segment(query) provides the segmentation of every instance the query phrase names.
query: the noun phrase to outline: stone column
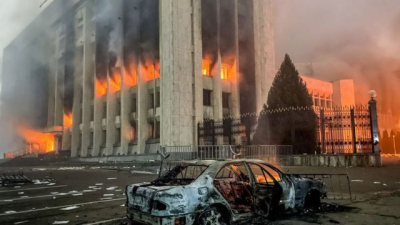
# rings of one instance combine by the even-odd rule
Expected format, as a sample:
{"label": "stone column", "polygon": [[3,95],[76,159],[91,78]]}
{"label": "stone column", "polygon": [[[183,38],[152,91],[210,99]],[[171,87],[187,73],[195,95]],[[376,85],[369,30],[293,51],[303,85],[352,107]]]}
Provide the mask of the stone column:
{"label": "stone column", "polygon": [[[223,116],[222,97],[222,82],[221,77],[222,67],[222,63],[220,47],[221,39],[221,30],[220,32],[221,26],[221,5],[220,0],[217,0],[217,27],[218,25],[217,33],[218,53],[217,58],[217,62],[215,68],[212,69],[213,85],[213,102],[212,100],[214,115],[214,121],[215,119],[217,123],[218,122],[222,121]],[[223,136],[217,136],[216,139],[217,143],[216,144],[218,145],[223,144]]]}
{"label": "stone column", "polygon": [[149,100],[150,96],[147,87],[147,83],[141,70],[140,69],[140,65],[138,65],[138,94],[137,98],[138,106],[137,110],[138,116],[137,132],[138,142],[137,154],[144,154],[145,150],[146,142],[149,137],[149,127],[147,119],[148,119]]}
{"label": "stone column", "polygon": [[92,153],[88,151],[91,139],[91,131],[90,124],[91,120],[92,102],[93,97],[94,93],[93,85],[94,75],[94,62],[95,46],[92,40],[92,36],[94,29],[94,24],[91,18],[94,17],[89,9],[90,5],[87,5],[85,10],[84,21],[83,37],[84,43],[83,68],[83,79],[82,86],[83,84],[82,111],[82,149],[81,156],[84,157],[91,155]]}
{"label": "stone column", "polygon": [[193,50],[192,15],[192,1],[184,0],[162,0],[160,3],[160,26],[161,30],[160,34],[161,82],[161,146],[188,145],[193,144],[194,129],[193,122],[193,70]]}
{"label": "stone column", "polygon": [[[234,0],[234,16],[235,42],[235,69],[235,79],[232,80],[232,94],[231,92],[232,100],[231,99],[232,107],[232,116],[236,119],[240,119],[240,92],[239,81],[240,77],[239,66],[240,59],[239,52],[239,27],[238,22],[239,24],[238,17],[238,0]],[[235,143],[240,144],[241,140],[241,135],[237,135],[233,138],[235,139]]]}
{"label": "stone column", "polygon": [[201,28],[202,15],[201,0],[192,0],[193,3],[192,7],[193,11],[192,15],[193,19],[192,28],[193,44],[194,48],[193,55],[193,75],[194,79],[193,98],[193,106],[194,113],[193,126],[194,130],[193,135],[193,145],[198,145],[197,140],[198,132],[197,128],[198,124],[202,122],[204,117],[203,112],[203,83],[202,77],[203,79],[202,70],[202,26]]}
{"label": "stone column", "polygon": [[75,65],[74,80],[74,87],[73,108],[72,112],[73,118],[73,122],[71,130],[72,135],[71,146],[71,156],[74,157],[80,155],[79,149],[81,145],[80,141],[80,137],[81,133],[80,126],[82,120],[81,116],[82,104],[82,83],[81,85],[82,79],[82,72],[83,50],[83,46],[77,46],[75,50],[74,65]]}
{"label": "stone column", "polygon": [[[123,62],[122,58],[123,34],[123,20],[122,22],[123,14],[123,0],[113,0],[112,9],[110,13],[111,15],[111,25],[114,27],[110,35],[109,47],[109,51],[115,53],[117,58],[117,62],[115,66],[122,70],[120,75],[123,77]],[[107,102],[107,135],[106,137],[107,155],[113,155],[118,153],[114,151],[114,146],[117,141],[116,138],[116,119],[118,107],[117,100],[117,96],[115,91],[110,85],[112,75],[109,67],[108,72],[108,76],[107,83],[108,81]]]}
{"label": "stone column", "polygon": [[255,77],[256,99],[256,109],[258,114],[263,108],[263,105],[266,104],[269,90],[272,84],[275,74],[275,52],[274,33],[272,25],[272,4],[271,0],[253,0],[253,15],[254,35],[255,69]]}

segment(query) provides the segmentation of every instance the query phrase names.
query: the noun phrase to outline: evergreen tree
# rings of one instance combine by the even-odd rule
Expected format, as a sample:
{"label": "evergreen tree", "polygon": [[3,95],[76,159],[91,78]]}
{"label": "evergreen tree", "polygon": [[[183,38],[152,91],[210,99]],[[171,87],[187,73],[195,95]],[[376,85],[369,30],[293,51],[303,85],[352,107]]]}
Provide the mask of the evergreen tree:
{"label": "evergreen tree", "polygon": [[[316,137],[317,116],[312,108],[313,102],[306,86],[288,55],[285,55],[285,58],[274,80],[271,88],[269,92],[267,103],[264,107],[263,111],[260,115],[256,132],[254,136],[253,143],[258,144],[293,145],[295,153],[314,153],[317,144]],[[298,108],[304,108],[299,111]]]}

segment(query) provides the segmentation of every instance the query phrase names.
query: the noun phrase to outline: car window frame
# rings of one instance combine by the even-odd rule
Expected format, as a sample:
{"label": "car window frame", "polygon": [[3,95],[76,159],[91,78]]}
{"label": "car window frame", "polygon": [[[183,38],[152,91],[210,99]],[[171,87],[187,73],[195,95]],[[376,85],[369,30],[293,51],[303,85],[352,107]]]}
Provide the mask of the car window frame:
{"label": "car window frame", "polygon": [[[247,165],[249,170],[250,170],[252,179],[253,179],[253,183],[256,185],[271,185],[271,184],[275,185],[279,185],[279,182],[277,181],[276,180],[269,172],[260,165],[261,163],[250,162],[246,162]],[[265,172],[272,178],[273,182],[259,183],[258,183],[252,170],[251,169],[251,164],[255,165],[260,167],[262,172],[264,173]]]}
{"label": "car window frame", "polygon": [[280,183],[278,182],[283,182],[284,177],[284,173],[283,173],[278,169],[266,163],[260,163],[258,164],[263,165],[271,169],[277,173],[278,173],[278,174],[280,177],[280,181],[277,181],[275,178],[276,182]]}
{"label": "car window frame", "polygon": [[[221,167],[215,175],[213,179],[215,180],[216,179],[227,179],[226,177],[224,178],[217,178],[218,174],[224,169],[225,169],[225,167],[232,165],[238,164],[242,164],[244,169],[247,171],[247,175],[249,176],[249,183],[251,180],[250,176],[251,172],[247,166],[245,162],[230,162],[228,163],[227,163],[221,166]],[[240,179],[243,180],[241,176],[236,172],[230,168],[229,169],[232,173],[233,171],[234,176],[235,176]]]}

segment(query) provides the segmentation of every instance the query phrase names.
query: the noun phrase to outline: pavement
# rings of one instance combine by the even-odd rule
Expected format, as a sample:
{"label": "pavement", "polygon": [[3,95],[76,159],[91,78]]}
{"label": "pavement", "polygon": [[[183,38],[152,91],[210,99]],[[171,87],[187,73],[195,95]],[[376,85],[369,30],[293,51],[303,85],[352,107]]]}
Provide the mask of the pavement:
{"label": "pavement", "polygon": [[[65,166],[23,167],[24,174],[31,179],[54,178],[58,183],[32,184],[20,185],[13,187],[0,187],[0,224],[126,224],[125,213],[125,202],[124,189],[127,184],[144,182],[154,180],[158,175],[139,171],[134,174],[128,171],[127,167],[120,168],[114,167],[103,168],[99,166]],[[305,212],[289,215],[278,215],[274,221],[265,222],[261,224],[391,224],[400,224],[400,159],[393,159],[384,159],[388,162],[382,168],[341,168],[319,167],[285,167],[280,170],[289,173],[325,173],[348,174],[352,192],[352,199],[347,198],[348,194],[346,179],[340,183],[340,190],[344,192],[345,200],[339,193],[337,188],[331,192],[336,192],[335,199],[330,194],[330,199],[325,200],[320,212]],[[0,173],[18,173],[20,167],[6,168],[0,167]]]}

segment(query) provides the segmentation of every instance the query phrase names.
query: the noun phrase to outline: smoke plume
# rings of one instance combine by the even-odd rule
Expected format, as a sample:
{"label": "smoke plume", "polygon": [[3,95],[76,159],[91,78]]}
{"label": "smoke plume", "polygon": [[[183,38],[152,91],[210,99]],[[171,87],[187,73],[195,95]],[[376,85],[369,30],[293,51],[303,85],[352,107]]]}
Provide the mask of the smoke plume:
{"label": "smoke plume", "polygon": [[314,66],[314,78],[331,81],[346,78],[353,78],[355,81],[356,103],[365,105],[369,98],[368,91],[372,89],[377,91],[378,95],[377,99],[379,110],[386,114],[392,113],[400,119],[400,105],[397,97],[400,93],[400,57],[398,53],[400,49],[400,2],[396,0],[350,0],[321,1],[317,0],[274,0],[275,10],[275,21],[277,56],[278,64],[286,52],[297,62],[307,63],[312,62]]}

